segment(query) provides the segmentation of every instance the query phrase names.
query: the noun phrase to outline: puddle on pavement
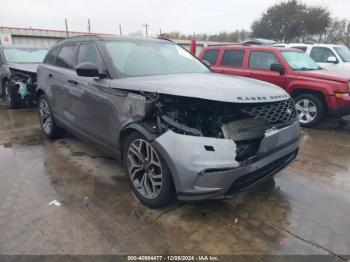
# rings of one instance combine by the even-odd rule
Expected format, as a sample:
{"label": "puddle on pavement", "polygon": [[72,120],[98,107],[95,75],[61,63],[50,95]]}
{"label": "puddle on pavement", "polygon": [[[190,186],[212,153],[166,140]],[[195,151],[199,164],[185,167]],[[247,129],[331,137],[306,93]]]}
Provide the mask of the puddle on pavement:
{"label": "puddle on pavement", "polygon": [[15,130],[8,133],[2,133],[0,137],[0,145],[2,145],[6,148],[12,147],[14,145],[20,145],[25,146],[38,145],[43,143],[46,139],[45,135],[44,135],[40,129],[25,129],[21,130]]}
{"label": "puddle on pavement", "polygon": [[[336,131],[314,130],[304,130],[304,138],[302,142],[301,162],[295,164],[283,172],[275,179],[276,183],[267,183],[226,201],[181,202],[159,210],[152,210],[139,203],[131,193],[124,170],[119,162],[111,159],[78,139],[68,135],[57,141],[49,141],[43,137],[37,123],[27,125],[27,120],[34,121],[34,114],[25,112],[23,119],[13,112],[6,112],[5,117],[0,113],[0,119],[12,119],[10,124],[0,122],[0,144],[0,169],[7,171],[0,174],[0,198],[5,200],[5,205],[0,207],[0,213],[9,215],[0,216],[0,222],[4,230],[2,250],[19,253],[25,250],[29,253],[100,254],[126,254],[132,250],[136,254],[168,253],[189,254],[324,254],[326,249],[316,246],[320,245],[340,253],[350,245],[349,231],[350,225],[348,218],[350,214],[348,207],[349,196],[339,194],[339,187],[333,187],[334,181],[339,182],[341,177],[347,177],[342,173],[349,170],[349,162],[344,161],[348,155],[349,133]],[[47,206],[52,200],[57,200],[62,206]],[[326,156],[324,150],[334,150],[334,154]]]}

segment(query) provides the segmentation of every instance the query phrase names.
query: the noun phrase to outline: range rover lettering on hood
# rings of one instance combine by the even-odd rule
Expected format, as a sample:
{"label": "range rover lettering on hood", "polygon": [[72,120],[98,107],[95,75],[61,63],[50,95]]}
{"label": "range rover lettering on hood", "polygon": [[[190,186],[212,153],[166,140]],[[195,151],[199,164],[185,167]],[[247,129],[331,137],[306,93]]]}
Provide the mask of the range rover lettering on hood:
{"label": "range rover lettering on hood", "polygon": [[285,94],[286,95],[272,96],[267,97],[265,96],[262,97],[258,96],[242,97],[238,96],[237,99],[237,100],[242,101],[251,101],[249,102],[256,101],[262,101],[260,102],[271,100],[269,101],[274,100],[278,101],[282,99],[287,99],[289,96]]}
{"label": "range rover lettering on hood", "polygon": [[162,75],[139,77],[128,77],[120,79],[111,80],[111,88],[123,89],[137,92],[139,91],[171,95],[194,98],[199,98],[208,100],[232,103],[255,103],[281,101],[289,98],[288,93],[278,86],[265,82],[248,78],[210,73],[200,73],[196,74],[186,74]]}

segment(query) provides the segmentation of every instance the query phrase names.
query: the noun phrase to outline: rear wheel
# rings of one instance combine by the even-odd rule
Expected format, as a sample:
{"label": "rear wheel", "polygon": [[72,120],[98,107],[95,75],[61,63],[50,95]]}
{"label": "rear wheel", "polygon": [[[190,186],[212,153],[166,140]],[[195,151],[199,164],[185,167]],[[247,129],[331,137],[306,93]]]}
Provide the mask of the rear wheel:
{"label": "rear wheel", "polygon": [[41,127],[43,131],[48,138],[53,139],[59,138],[63,135],[64,131],[64,130],[58,127],[54,119],[47,97],[44,94],[39,97],[39,118]]}
{"label": "rear wheel", "polygon": [[302,126],[309,127],[313,127],[315,126],[323,119],[325,115],[326,109],[325,105],[321,97],[318,96],[313,94],[301,94],[294,99],[295,101],[296,110],[299,118],[299,121]]}
{"label": "rear wheel", "polygon": [[127,138],[125,143],[123,155],[124,159],[124,165],[127,170],[130,185],[137,198],[145,205],[152,208],[159,208],[170,204],[176,199],[175,195],[175,191],[171,175],[165,162],[162,157],[146,138],[137,132],[132,132]]}

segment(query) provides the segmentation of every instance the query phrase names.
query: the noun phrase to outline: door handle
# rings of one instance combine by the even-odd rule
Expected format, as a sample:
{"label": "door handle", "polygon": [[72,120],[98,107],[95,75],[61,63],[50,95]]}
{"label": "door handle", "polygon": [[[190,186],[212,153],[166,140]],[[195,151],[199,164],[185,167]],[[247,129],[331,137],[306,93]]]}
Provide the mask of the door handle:
{"label": "door handle", "polygon": [[78,85],[78,82],[74,80],[68,80],[68,84],[69,83],[73,85]]}
{"label": "door handle", "polygon": [[54,76],[50,73],[49,74],[48,76],[50,77],[50,78]]}

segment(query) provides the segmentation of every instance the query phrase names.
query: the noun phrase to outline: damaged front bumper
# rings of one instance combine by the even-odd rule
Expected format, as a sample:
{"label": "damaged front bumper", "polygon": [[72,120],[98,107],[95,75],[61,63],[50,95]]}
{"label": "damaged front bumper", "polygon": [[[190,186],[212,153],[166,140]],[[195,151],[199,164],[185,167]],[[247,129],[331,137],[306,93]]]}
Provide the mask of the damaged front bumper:
{"label": "damaged front bumper", "polygon": [[278,130],[271,130],[266,132],[264,138],[261,140],[258,152],[255,156],[240,162],[236,161],[236,152],[237,146],[233,140],[191,136],[178,134],[170,130],[159,137],[152,142],[153,146],[159,151],[165,160],[172,174],[179,200],[195,200],[221,198],[231,197],[238,193],[262,182],[270,178],[279,171],[284,168],[296,158],[299,146],[299,139],[300,129],[298,121],[291,125]]}

